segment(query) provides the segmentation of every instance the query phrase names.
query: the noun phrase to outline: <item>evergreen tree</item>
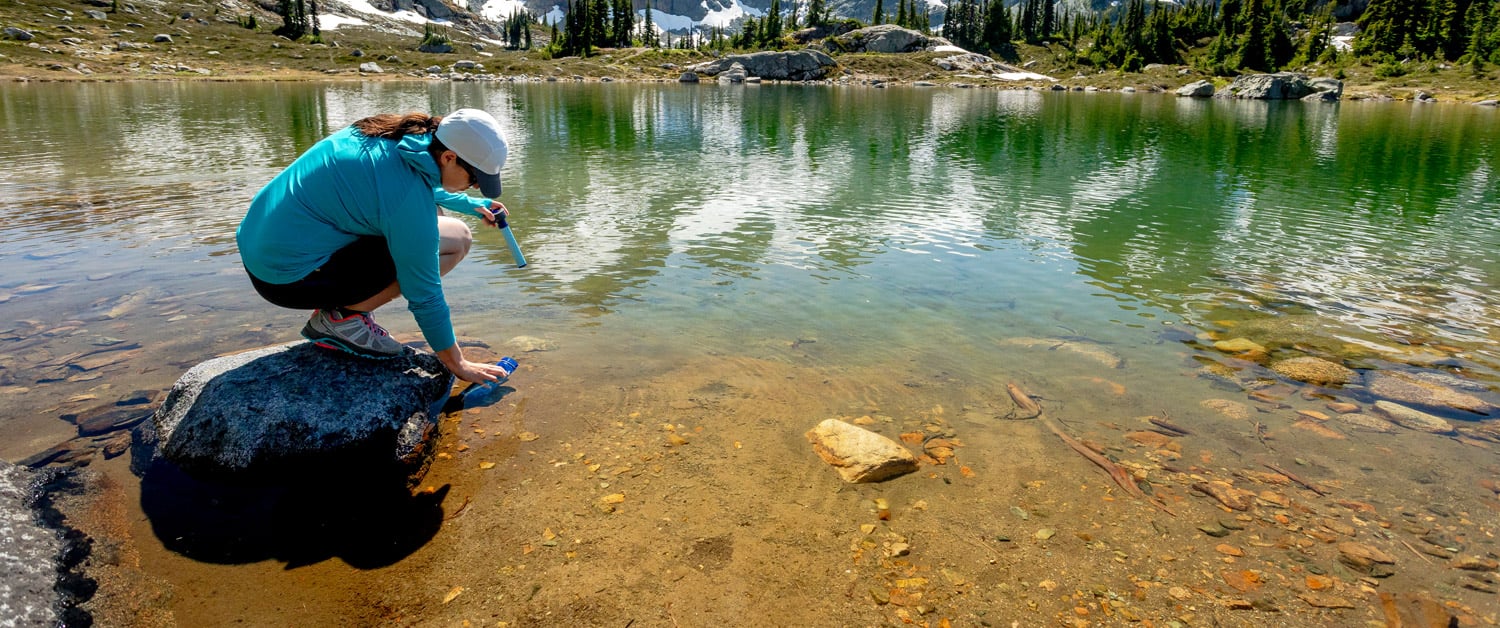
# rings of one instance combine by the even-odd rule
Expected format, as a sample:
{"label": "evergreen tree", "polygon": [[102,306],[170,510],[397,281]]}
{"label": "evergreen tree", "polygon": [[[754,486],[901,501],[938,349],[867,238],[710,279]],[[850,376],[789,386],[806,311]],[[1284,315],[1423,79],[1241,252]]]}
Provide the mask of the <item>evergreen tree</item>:
{"label": "evergreen tree", "polygon": [[631,46],[635,25],[635,14],[632,0],[615,0],[614,6],[613,43],[615,47],[622,48]]}
{"label": "evergreen tree", "polygon": [[284,24],[273,33],[293,40],[299,39],[308,33],[309,27],[306,0],[278,0],[278,12]]}
{"label": "evergreen tree", "polygon": [[896,25],[903,27],[905,27],[907,20],[907,0],[898,0],[898,14],[896,20]]}
{"label": "evergreen tree", "polygon": [[1120,40],[1126,48],[1125,52],[1127,56],[1132,53],[1139,57],[1144,47],[1146,20],[1145,0],[1129,0],[1124,17],[1120,25],[1119,34],[1121,35]]}
{"label": "evergreen tree", "polygon": [[771,0],[771,4],[761,34],[761,44],[764,46],[779,47],[778,43],[782,35],[783,26],[780,0]]}
{"label": "evergreen tree", "polygon": [[589,18],[587,33],[591,46],[596,47],[608,47],[612,45],[608,24],[610,15],[610,0],[586,0],[589,5],[588,14]]}
{"label": "evergreen tree", "polygon": [[1365,56],[1380,53],[1404,56],[1418,49],[1422,39],[1421,22],[1418,18],[1419,3],[1413,0],[1372,0],[1358,21],[1360,32],[1355,38],[1353,48],[1356,55]]}
{"label": "evergreen tree", "polygon": [[1467,20],[1470,7],[1475,3],[1468,0],[1437,0],[1437,9],[1435,13],[1437,45],[1444,59],[1456,62],[1464,53],[1470,37],[1470,28]]}
{"label": "evergreen tree", "polygon": [[739,48],[750,49],[755,48],[760,40],[759,27],[757,20],[751,18],[745,20],[742,26],[741,39],[735,46]]}
{"label": "evergreen tree", "polygon": [[[944,15],[943,35],[962,49],[973,50],[977,49],[980,43],[980,37],[982,25],[980,21],[982,17],[977,0],[957,0]],[[991,0],[998,3],[1003,0]]]}
{"label": "evergreen tree", "polygon": [[653,21],[653,12],[652,3],[648,0],[647,4],[644,10],[644,15],[641,28],[641,41],[643,46],[654,48],[658,46],[659,41],[656,28]]}
{"label": "evergreen tree", "polygon": [[1330,47],[1332,31],[1332,23],[1331,4],[1323,10],[1311,17],[1307,25],[1307,31],[1293,59],[1293,65],[1303,65],[1317,62]]}
{"label": "evergreen tree", "polygon": [[1222,0],[1219,6],[1219,22],[1217,32],[1217,36],[1222,39],[1227,38],[1229,43],[1239,36],[1240,30],[1239,22],[1242,5],[1242,0]]}
{"label": "evergreen tree", "polygon": [[1463,60],[1477,70],[1481,69],[1485,62],[1500,63],[1500,1],[1492,0],[1474,0],[1467,13],[1470,34],[1469,41]]}
{"label": "evergreen tree", "polygon": [[816,28],[824,26],[828,20],[826,4],[824,0],[811,0],[808,10],[807,17],[807,26]]}
{"label": "evergreen tree", "polygon": [[1052,0],[1040,0],[1042,7],[1042,12],[1040,20],[1040,39],[1045,40],[1050,39],[1055,32],[1056,24],[1055,6]]}
{"label": "evergreen tree", "polygon": [[877,25],[885,23],[885,17],[883,4],[883,0],[876,0],[872,18],[871,25]]}
{"label": "evergreen tree", "polygon": [[559,56],[576,56],[587,57],[592,55],[595,42],[595,31],[596,18],[593,14],[594,0],[569,0],[568,9],[564,17],[565,24],[558,50]]}
{"label": "evergreen tree", "polygon": [[1010,12],[1005,5],[1004,0],[989,0],[985,13],[985,17],[981,33],[982,45],[994,54],[1001,56],[1007,56],[1012,52],[1014,35]]}
{"label": "evergreen tree", "polygon": [[1153,0],[1153,5],[1151,13],[1146,19],[1144,40],[1142,44],[1142,55],[1148,63],[1174,64],[1178,62],[1179,58],[1176,50],[1173,36],[1171,10],[1165,8],[1159,0]]}
{"label": "evergreen tree", "polygon": [[1245,30],[1239,41],[1237,67],[1271,72],[1275,66],[1271,52],[1269,33],[1269,14],[1266,10],[1265,0],[1248,0],[1243,8],[1240,23]]}
{"label": "evergreen tree", "polygon": [[1021,38],[1030,43],[1038,42],[1039,2],[1044,0],[1025,0],[1020,16],[1020,22],[1019,29]]}

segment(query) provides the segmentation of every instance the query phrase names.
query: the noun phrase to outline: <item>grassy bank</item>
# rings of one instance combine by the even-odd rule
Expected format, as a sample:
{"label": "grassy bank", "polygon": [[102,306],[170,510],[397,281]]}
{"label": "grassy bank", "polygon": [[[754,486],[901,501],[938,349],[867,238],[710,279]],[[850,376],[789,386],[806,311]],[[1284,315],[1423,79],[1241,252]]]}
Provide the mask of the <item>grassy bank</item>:
{"label": "grassy bank", "polygon": [[[0,0],[0,26],[23,29],[33,36],[28,42],[15,38],[0,39],[0,76],[12,80],[65,81],[178,80],[415,80],[433,65],[446,70],[462,59],[481,64],[483,72],[494,75],[627,80],[676,80],[684,67],[711,58],[695,51],[647,49],[605,50],[590,58],[549,59],[539,51],[508,51],[496,42],[479,39],[457,29],[450,30],[454,53],[426,53],[415,50],[422,34],[418,25],[391,23],[379,27],[347,26],[322,33],[322,42],[291,41],[271,33],[280,19],[255,5],[242,5],[233,0],[218,2],[110,2],[106,0],[43,0],[28,2]],[[1373,67],[1353,63],[1337,67],[1314,67],[1301,70],[1309,74],[1344,78],[1346,98],[1389,98],[1409,101],[1421,90],[1448,102],[1471,102],[1500,96],[1500,70],[1481,71],[1426,63],[1413,63],[1403,77],[1376,77]],[[1012,63],[1055,78],[1064,86],[1151,91],[1168,90],[1209,77],[1187,66],[1156,66],[1138,74],[1096,69],[1071,63],[1063,46],[1020,46]],[[941,70],[931,62],[949,53],[837,54],[842,76],[857,81],[957,83],[1004,88],[1050,87],[1049,81],[1005,81]],[[378,64],[380,72],[361,72],[361,64]],[[540,47],[547,34],[539,28],[534,39]]]}

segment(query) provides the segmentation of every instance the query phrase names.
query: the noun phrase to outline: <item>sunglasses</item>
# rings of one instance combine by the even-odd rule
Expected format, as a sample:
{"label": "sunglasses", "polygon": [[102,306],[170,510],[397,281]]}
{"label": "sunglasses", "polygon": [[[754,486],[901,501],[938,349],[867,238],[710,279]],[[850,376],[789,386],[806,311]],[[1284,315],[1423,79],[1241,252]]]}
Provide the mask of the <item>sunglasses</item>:
{"label": "sunglasses", "polygon": [[465,189],[476,187],[479,183],[479,174],[476,168],[465,161],[461,158],[457,158],[456,162],[467,174],[469,178],[469,182]]}

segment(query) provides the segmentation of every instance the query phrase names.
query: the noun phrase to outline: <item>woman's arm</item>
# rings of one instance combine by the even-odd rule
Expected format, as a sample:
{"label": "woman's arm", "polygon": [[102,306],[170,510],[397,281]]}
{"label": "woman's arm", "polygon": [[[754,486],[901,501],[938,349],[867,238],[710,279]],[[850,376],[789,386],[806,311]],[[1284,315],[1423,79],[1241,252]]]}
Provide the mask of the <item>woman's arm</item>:
{"label": "woman's arm", "polygon": [[473,197],[466,194],[449,192],[439,187],[434,189],[434,195],[437,205],[445,209],[483,218],[487,217],[478,209],[487,207],[491,204],[489,200]]}

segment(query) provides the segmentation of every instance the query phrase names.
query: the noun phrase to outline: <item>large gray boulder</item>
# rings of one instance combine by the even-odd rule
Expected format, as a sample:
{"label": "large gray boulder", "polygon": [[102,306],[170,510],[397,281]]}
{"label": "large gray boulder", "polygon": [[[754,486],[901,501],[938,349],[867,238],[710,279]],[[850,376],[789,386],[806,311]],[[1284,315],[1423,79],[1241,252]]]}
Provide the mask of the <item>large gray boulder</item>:
{"label": "large gray boulder", "polygon": [[932,45],[933,40],[920,32],[889,24],[883,24],[851,31],[830,40],[842,50],[849,52],[895,53],[906,53],[924,50]]}
{"label": "large gray boulder", "polygon": [[257,484],[342,474],[372,475],[388,471],[412,480],[426,470],[441,408],[449,396],[454,378],[434,355],[412,351],[386,361],[365,359],[298,342],[213,359],[191,368],[174,385],[150,420],[137,429],[132,463],[137,473],[146,474],[159,459],[172,463],[194,477]]}
{"label": "large gray boulder", "polygon": [[1183,97],[1207,98],[1213,96],[1215,91],[1214,85],[1211,81],[1205,80],[1201,80],[1185,85],[1176,91],[1176,96]]}
{"label": "large gray boulder", "polygon": [[31,509],[37,477],[33,472],[0,460],[0,623],[6,626],[47,627],[60,625],[56,608],[58,597],[53,587],[58,583],[59,567],[57,560],[62,550],[62,541],[58,534],[39,525],[37,514]]}
{"label": "large gray boulder", "polygon": [[1302,99],[1317,94],[1334,94],[1334,101],[1342,91],[1342,82],[1336,79],[1328,78],[1310,79],[1304,74],[1289,72],[1280,73],[1244,75],[1237,77],[1231,85],[1215,96],[1222,98],[1268,100],[1285,100]]}
{"label": "large gray boulder", "polygon": [[773,80],[801,81],[818,80],[827,77],[838,64],[830,57],[821,51],[811,50],[769,51],[750,54],[731,55],[688,68],[695,72],[712,76],[728,71],[736,64],[742,65],[747,76]]}
{"label": "large gray boulder", "polygon": [[1004,70],[997,68],[997,62],[992,58],[981,54],[969,52],[933,60],[933,63],[945,71],[959,71],[968,72],[983,71],[987,72]]}

